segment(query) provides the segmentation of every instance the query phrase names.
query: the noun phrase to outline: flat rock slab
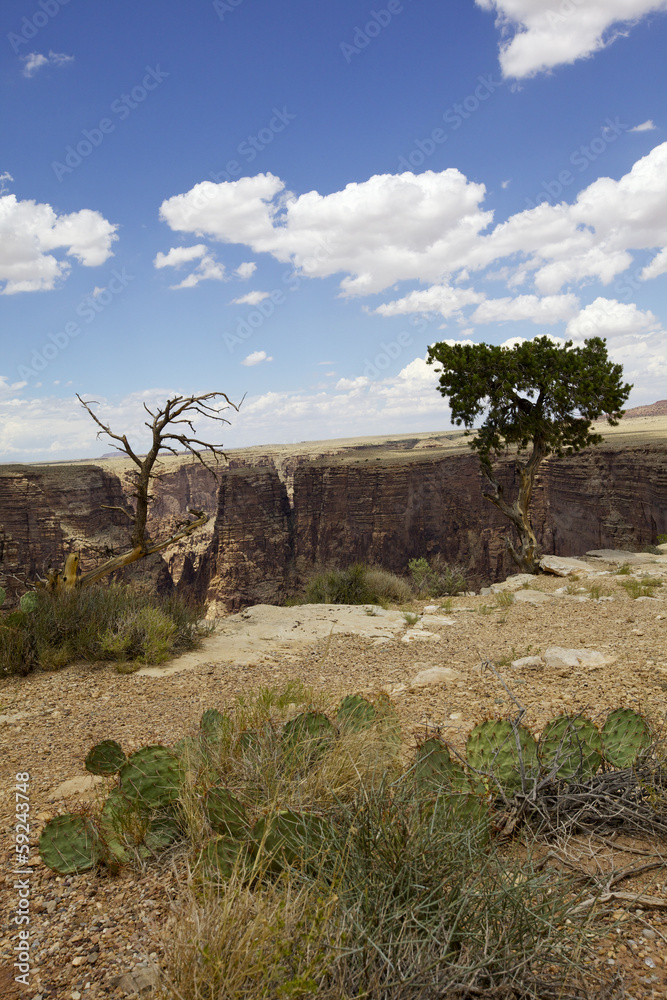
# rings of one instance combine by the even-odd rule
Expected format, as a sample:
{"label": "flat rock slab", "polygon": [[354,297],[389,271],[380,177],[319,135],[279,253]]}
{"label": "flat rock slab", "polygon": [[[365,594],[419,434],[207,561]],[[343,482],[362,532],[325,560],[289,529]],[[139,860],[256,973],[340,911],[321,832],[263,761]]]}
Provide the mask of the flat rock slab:
{"label": "flat rock slab", "polygon": [[524,603],[538,605],[550,603],[554,600],[553,595],[537,590],[528,589],[524,590],[520,590],[514,593],[514,603]]}
{"label": "flat rock slab", "polygon": [[664,558],[650,553],[639,553],[622,550],[608,549],[602,549],[598,550],[591,550],[586,553],[587,556],[598,559],[617,564],[638,564],[653,563],[664,560]]}
{"label": "flat rock slab", "polygon": [[590,564],[579,558],[563,557],[552,555],[545,555],[540,561],[540,566],[544,571],[558,576],[565,577],[578,573],[588,574],[594,572],[595,568]]}
{"label": "flat rock slab", "polygon": [[104,783],[104,777],[91,774],[86,774],[69,779],[63,782],[48,793],[48,798],[52,800],[64,799],[76,797],[80,799],[90,799],[95,797],[99,785]]}
{"label": "flat rock slab", "polygon": [[519,589],[526,583],[534,583],[536,577],[531,574],[516,574],[509,577],[503,582],[492,584],[490,588],[492,593],[506,592],[507,591],[513,592]]}
{"label": "flat rock slab", "polygon": [[[285,608],[269,605],[257,605],[218,621],[213,634],[204,640],[203,649],[185,654],[165,667],[145,667],[137,671],[137,676],[165,676],[196,667],[205,659],[215,662],[255,663],[265,655],[289,653],[333,634],[340,635],[347,634],[363,636],[373,639],[392,639],[406,630],[406,619],[401,611],[390,611],[374,606],[311,604]],[[429,638],[428,634],[422,632],[419,638]]]}
{"label": "flat rock slab", "polygon": [[546,649],[543,658],[546,667],[553,668],[582,667],[601,667],[613,662],[614,657],[608,656],[598,651],[583,649],[573,649],[554,646]]}
{"label": "flat rock slab", "polygon": [[540,667],[544,666],[544,661],[541,656],[537,655],[532,656],[528,656],[512,661],[511,666],[516,669]]}
{"label": "flat rock slab", "polygon": [[459,671],[449,667],[436,667],[438,666],[421,670],[410,682],[410,687],[421,687],[444,683],[459,679],[461,675]]}
{"label": "flat rock slab", "polygon": [[414,628],[409,630],[401,637],[401,641],[407,643],[415,641],[440,641],[440,636],[421,628]]}

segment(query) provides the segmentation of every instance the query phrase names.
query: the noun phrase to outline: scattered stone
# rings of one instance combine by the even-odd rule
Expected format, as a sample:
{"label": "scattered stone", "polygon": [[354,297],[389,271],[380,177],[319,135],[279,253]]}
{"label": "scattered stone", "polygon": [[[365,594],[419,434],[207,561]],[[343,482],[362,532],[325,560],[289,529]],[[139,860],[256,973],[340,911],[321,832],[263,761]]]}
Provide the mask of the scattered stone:
{"label": "scattered stone", "polygon": [[537,605],[553,602],[553,595],[537,590],[527,589],[515,592],[514,597],[515,603],[524,603]]}
{"label": "scattered stone", "polygon": [[440,636],[420,628],[414,628],[406,631],[404,635],[401,637],[401,641],[407,643],[417,640],[423,640],[440,641]]}
{"label": "scattered stone", "polygon": [[12,724],[17,722],[26,717],[30,713],[26,712],[19,712],[12,714],[6,714],[0,715],[0,725],[7,724]]}
{"label": "scattered stone", "polygon": [[551,555],[544,555],[540,561],[539,565],[545,572],[564,577],[570,576],[574,573],[579,573],[590,574],[594,568],[588,563],[581,559]]}
{"label": "scattered stone", "polygon": [[519,590],[525,583],[534,583],[536,577],[532,574],[516,574],[509,577],[503,582],[492,584],[490,589],[491,593],[496,593],[509,591],[512,592]]}
{"label": "scattered stone", "polygon": [[550,668],[589,667],[599,667],[612,663],[614,658],[605,655],[598,651],[582,649],[570,649],[554,646],[546,649],[543,659],[546,666]]}
{"label": "scattered stone", "polygon": [[650,940],[654,940],[656,937],[656,932],[652,929],[648,928],[644,928],[641,933],[644,938]]}
{"label": "scattered stone", "polygon": [[425,607],[424,606],[423,613],[427,613],[430,614],[436,612],[440,609],[438,605],[429,605]]}
{"label": "scattered stone", "polygon": [[48,797],[52,799],[57,799],[75,797],[86,799],[93,798],[100,783],[104,784],[104,777],[97,775],[87,774],[69,779],[63,782],[48,793]]}
{"label": "scattered stone", "polygon": [[516,669],[541,667],[544,666],[544,662],[541,656],[533,655],[520,658],[511,662],[511,666]]}
{"label": "scattered stone", "polygon": [[410,682],[410,686],[417,687],[428,686],[454,680],[460,678],[460,672],[450,667],[432,667],[420,671]]}

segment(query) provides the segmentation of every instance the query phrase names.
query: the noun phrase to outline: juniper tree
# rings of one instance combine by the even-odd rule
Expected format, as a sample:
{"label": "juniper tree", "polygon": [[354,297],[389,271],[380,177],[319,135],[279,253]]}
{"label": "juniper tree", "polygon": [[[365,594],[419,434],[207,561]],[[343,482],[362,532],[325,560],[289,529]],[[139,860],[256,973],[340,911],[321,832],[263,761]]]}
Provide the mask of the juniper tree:
{"label": "juniper tree", "polygon": [[[489,488],[483,495],[504,513],[517,531],[518,546],[509,538],[505,539],[510,556],[524,572],[534,573],[539,571],[539,551],[529,512],[537,470],[547,456],[570,454],[601,442],[603,436],[591,429],[592,422],[604,415],[610,425],[617,425],[632,386],[622,382],[623,368],[609,361],[605,339],[596,337],[585,341],[583,346],[574,347],[571,341],[560,345],[544,335],[531,341],[523,341],[509,348],[484,344],[435,344],[428,348],[428,363],[441,365],[438,391],[449,400],[453,422],[476,432],[469,445],[477,453],[483,475]],[[513,451],[519,478],[518,494],[510,501],[493,468],[501,453]]]}

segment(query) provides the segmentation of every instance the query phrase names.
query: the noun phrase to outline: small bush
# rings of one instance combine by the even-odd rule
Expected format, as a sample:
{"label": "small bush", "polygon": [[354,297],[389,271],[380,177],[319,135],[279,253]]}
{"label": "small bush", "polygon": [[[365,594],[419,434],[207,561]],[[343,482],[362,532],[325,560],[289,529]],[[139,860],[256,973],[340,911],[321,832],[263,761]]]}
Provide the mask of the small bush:
{"label": "small bush", "polygon": [[369,587],[379,598],[378,604],[382,601],[399,604],[403,604],[409,601],[413,596],[411,584],[405,579],[378,567],[371,567],[366,570],[366,581]]}
{"label": "small bush", "polygon": [[93,661],[107,659],[123,661],[133,659],[145,663],[161,662],[170,656],[198,645],[203,629],[198,623],[203,610],[189,606],[174,596],[166,598],[153,597],[123,585],[113,584],[107,587],[76,588],[60,592],[36,591],[29,610],[18,610],[5,617],[0,628],[0,669],[3,674],[26,673],[36,664],[47,670],[57,670],[78,659]]}
{"label": "small bush", "polygon": [[416,596],[421,597],[437,597],[457,594],[468,589],[467,579],[462,568],[458,566],[450,566],[439,553],[429,561],[425,558],[413,559],[408,563],[408,568],[411,574]]}
{"label": "small bush", "polygon": [[622,585],[631,599],[636,599],[640,597],[650,597],[654,596],[654,589],[662,586],[662,581],[651,577],[645,577],[640,580],[634,579],[622,582]]}

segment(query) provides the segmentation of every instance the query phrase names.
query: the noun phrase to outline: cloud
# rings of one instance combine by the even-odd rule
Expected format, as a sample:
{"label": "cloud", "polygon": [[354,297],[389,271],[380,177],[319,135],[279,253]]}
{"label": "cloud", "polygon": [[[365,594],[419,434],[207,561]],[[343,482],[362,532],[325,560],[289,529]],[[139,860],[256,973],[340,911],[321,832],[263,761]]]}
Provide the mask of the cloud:
{"label": "cloud", "polygon": [[657,129],[653,121],[650,119],[634,127],[629,129],[630,132],[638,132],[651,131]]}
{"label": "cloud", "polygon": [[570,318],[575,315],[579,307],[579,299],[573,294],[546,296],[541,298],[535,295],[522,295],[514,298],[508,297],[486,300],[479,305],[470,318],[472,322],[482,324],[496,322],[529,320],[535,323],[550,325]]}
{"label": "cloud", "polygon": [[87,209],[59,216],[51,206],[30,200],[18,201],[14,195],[5,195],[0,198],[0,283],[5,282],[0,294],[12,294],[20,292],[52,290],[58,280],[66,278],[71,266],[68,261],[60,260],[49,251],[66,247],[66,255],[74,258],[85,267],[101,266],[112,254],[111,247],[116,238],[117,226],[110,223],[99,212]]}
{"label": "cloud", "polygon": [[244,262],[239,265],[239,267],[235,269],[234,274],[242,280],[246,280],[253,275],[257,268],[256,262]]}
{"label": "cloud", "polygon": [[22,57],[24,62],[23,75],[26,77],[32,77],[38,69],[46,65],[61,66],[74,61],[74,56],[70,56],[63,53],[56,53],[51,50],[47,56],[34,52]]}
{"label": "cloud", "polygon": [[233,299],[231,303],[242,305],[242,304],[255,305],[262,301],[270,296],[271,293],[257,290],[248,293],[238,298]]}
{"label": "cloud", "polygon": [[[401,281],[418,281],[428,286],[376,307],[378,315],[391,316],[416,312],[435,313],[446,318],[468,305],[479,305],[487,296],[468,286],[475,274],[503,261],[499,272],[510,288],[531,283],[540,298],[556,297],[566,285],[578,285],[594,279],[608,285],[633,263],[632,250],[664,248],[667,223],[667,143],[662,143],[636,162],[620,180],[602,176],[578,193],[573,203],[543,204],[516,214],[492,228],[493,213],[483,208],[485,188],[452,168],[438,173],[377,175],[326,196],[313,191],[298,197],[286,194],[284,182],[268,174],[220,184],[207,182],[162,203],[161,215],[174,228],[230,242],[245,242],[253,251],[269,253],[278,260],[291,263],[306,278],[343,274],[340,286],[345,296],[375,294]],[[627,128],[618,119],[605,125],[608,142]],[[663,258],[650,264],[643,277],[654,277],[663,265]],[[204,209],[199,210],[199,188],[209,191]]]}
{"label": "cloud", "polygon": [[378,306],[373,312],[386,317],[415,313],[431,313],[438,314],[445,318],[455,315],[463,307],[470,304],[481,303],[484,299],[484,295],[468,288],[455,288],[445,285],[434,285],[426,289],[414,291],[398,300]]}
{"label": "cloud", "polygon": [[619,35],[627,33],[628,28],[649,14],[667,10],[667,0],[566,0],[559,4],[549,0],[475,0],[479,7],[497,13],[496,23],[501,32],[500,63],[504,76],[519,79],[588,57],[608,46]]}
{"label": "cloud", "polygon": [[348,296],[378,292],[399,280],[411,279],[437,281],[443,273],[458,267],[458,260],[473,248],[481,231],[492,221],[492,213],[478,208],[485,195],[485,185],[470,182],[458,170],[451,168],[439,173],[428,171],[421,174],[375,175],[365,182],[348,184],[344,189],[324,196],[314,190],[297,197],[286,191],[284,182],[270,173],[217,184],[205,180],[185,193],[171,197],[162,203],[159,216],[174,230],[208,237],[225,242],[245,244],[257,253],[268,253],[281,262],[289,263],[309,278],[344,274],[340,289]]}
{"label": "cloud", "polygon": [[267,356],[266,351],[254,351],[241,361],[241,364],[245,366],[254,366],[263,362],[269,362],[274,360],[273,357]]}
{"label": "cloud", "polygon": [[592,337],[601,337],[613,340],[621,336],[651,333],[657,332],[660,328],[660,320],[650,311],[643,311],[633,303],[623,303],[613,299],[598,297],[569,321],[566,328],[566,336],[576,341]]}
{"label": "cloud", "polygon": [[173,267],[179,267],[184,263],[203,257],[207,252],[208,248],[204,243],[189,247],[178,247],[170,249],[166,254],[158,252],[153,262],[156,269],[160,269],[168,266]]}

